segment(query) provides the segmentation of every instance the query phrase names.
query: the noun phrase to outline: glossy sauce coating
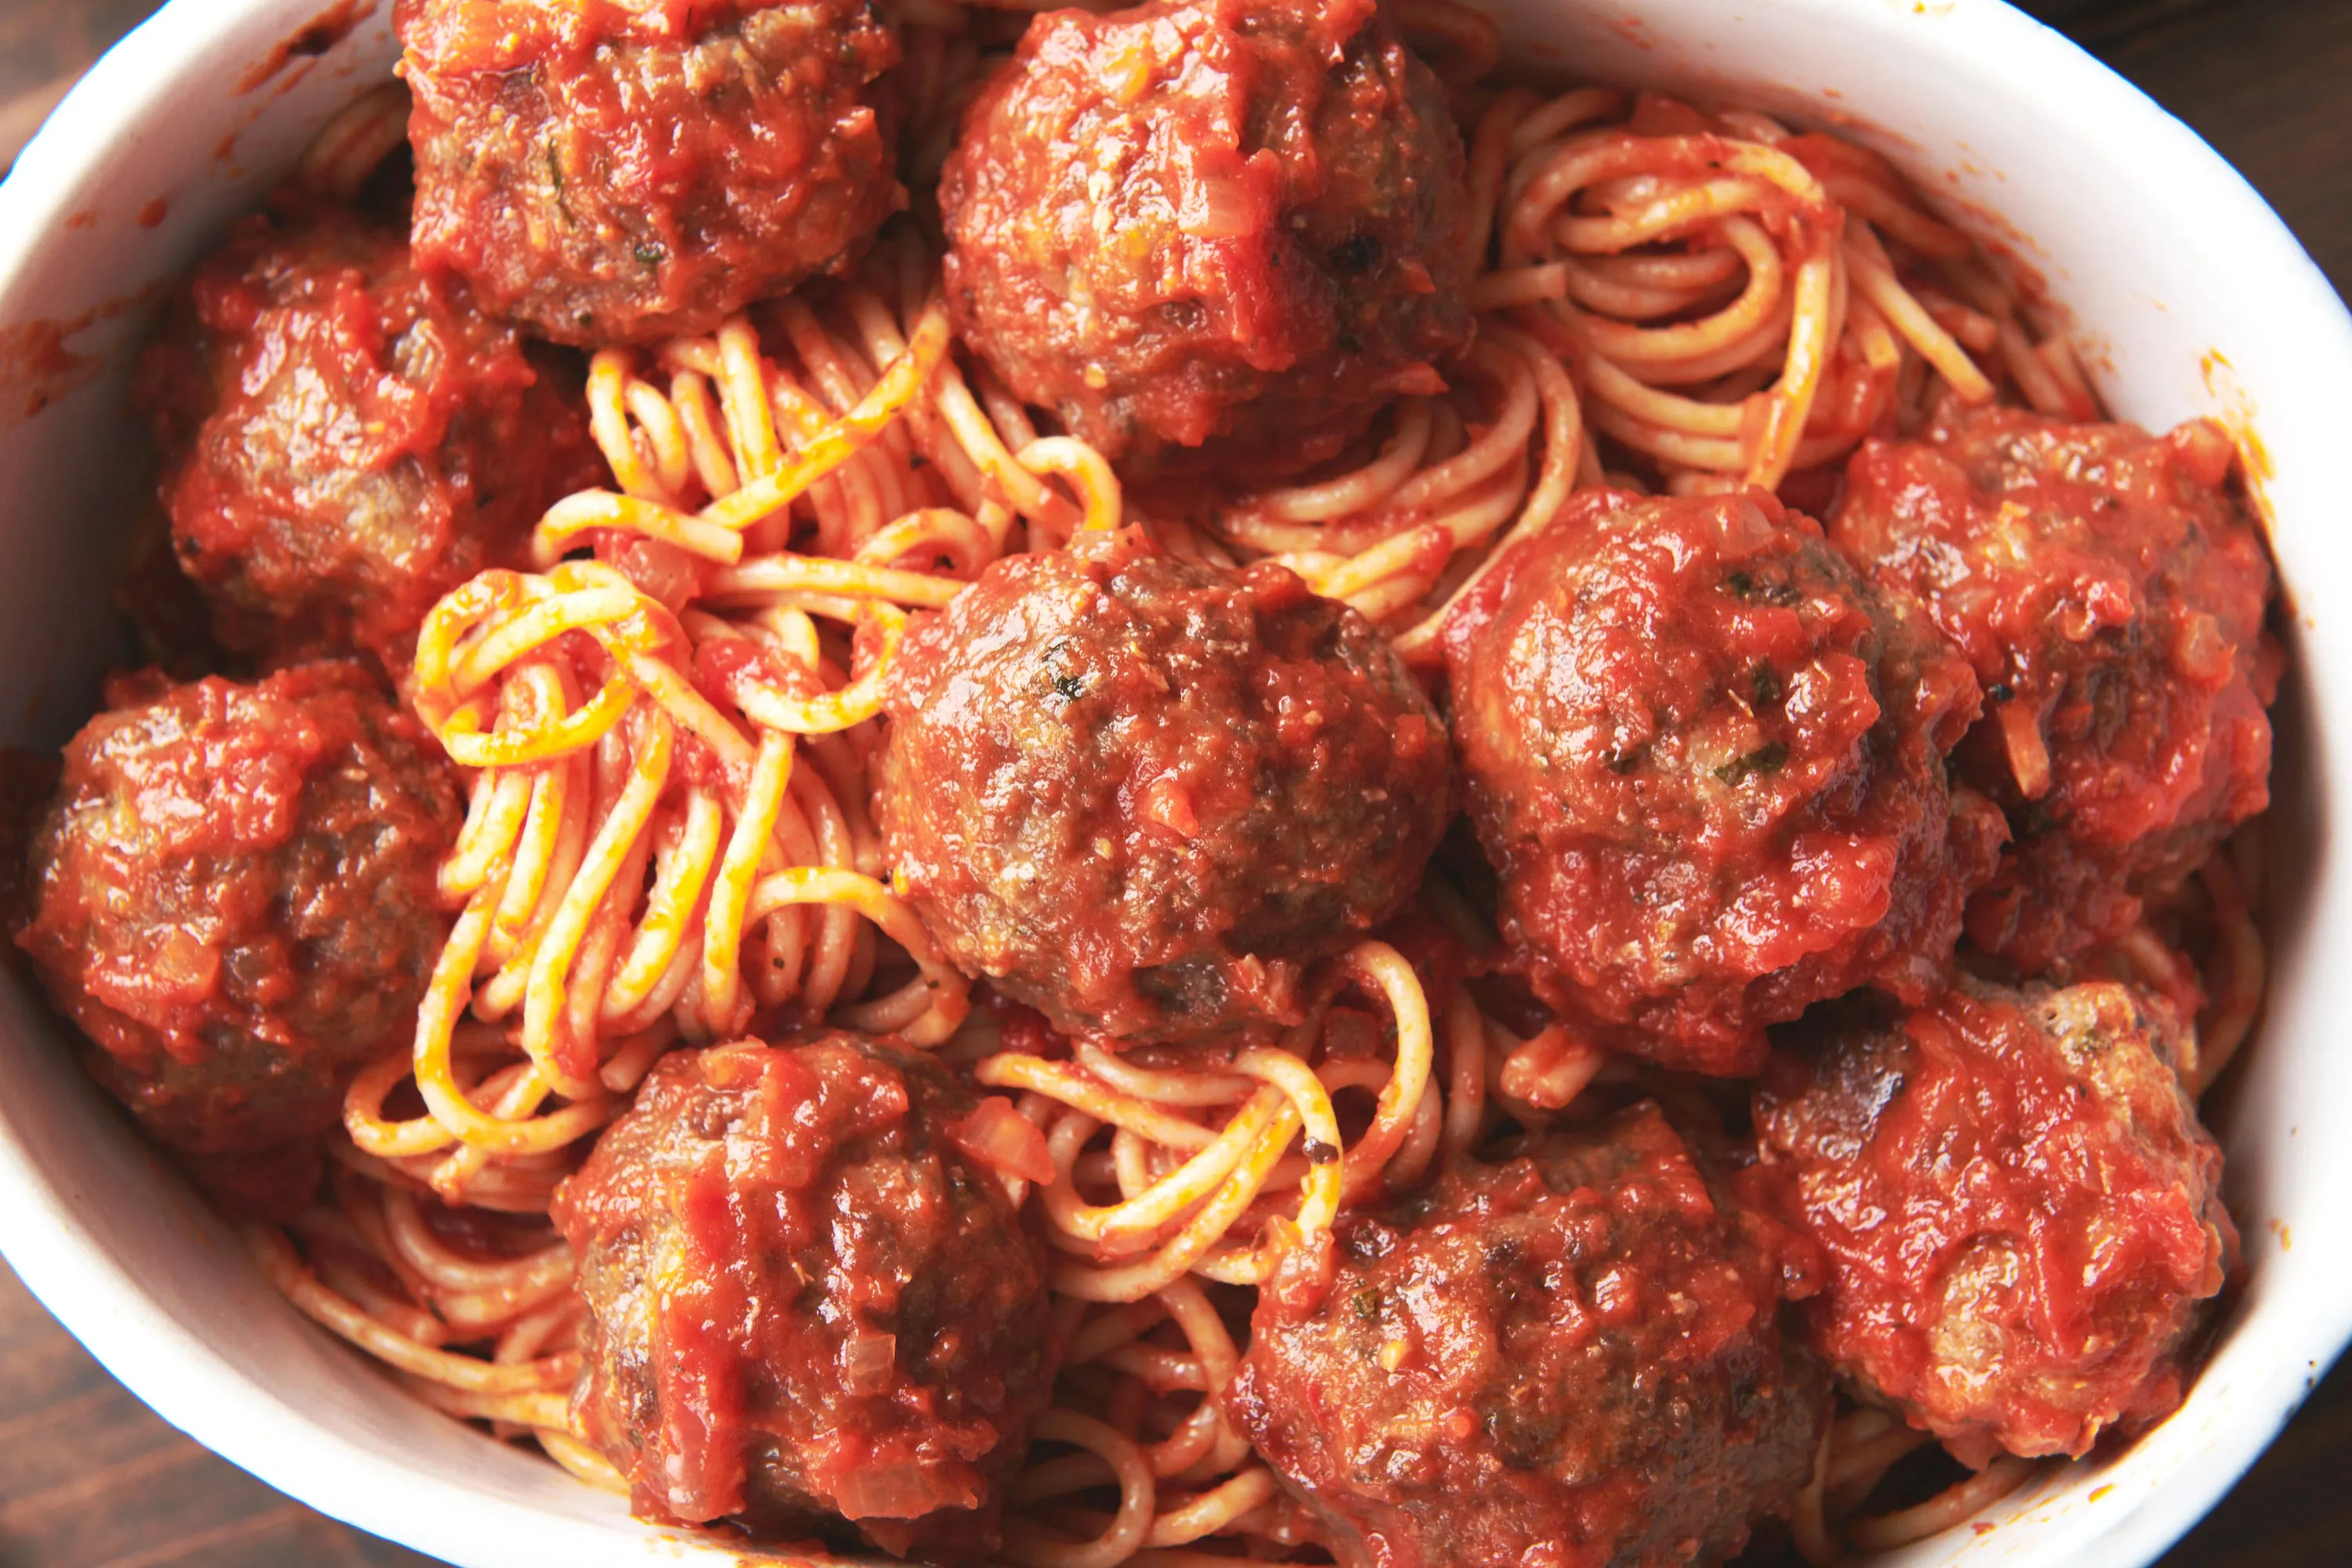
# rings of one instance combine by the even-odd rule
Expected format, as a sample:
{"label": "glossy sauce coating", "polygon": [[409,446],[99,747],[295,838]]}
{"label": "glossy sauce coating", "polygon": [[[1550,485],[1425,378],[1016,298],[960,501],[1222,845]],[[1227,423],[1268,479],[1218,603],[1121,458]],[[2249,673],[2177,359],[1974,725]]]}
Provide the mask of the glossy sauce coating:
{"label": "glossy sauce coating", "polygon": [[950,244],[945,276],[957,328],[1013,390],[1115,458],[1148,458],[1214,441],[1220,460],[1294,468],[1332,455],[1394,395],[1443,390],[1433,363],[1468,341],[1466,200],[1462,146],[1435,77],[1402,45],[1370,0],[1166,0],[1106,15],[1057,10],[1034,22],[1013,62],[973,103],[939,191]]}
{"label": "glossy sauce coating", "polygon": [[1765,1026],[1864,984],[1923,1000],[1943,983],[1968,893],[1990,875],[2001,827],[1990,805],[1947,784],[1943,755],[1975,714],[1979,695],[1968,668],[1936,638],[1915,605],[1862,584],[1808,520],[1753,489],[1743,496],[1648,499],[1594,491],[1489,576],[1448,628],[1454,722],[1481,842],[1502,876],[1502,923],[1539,996],[1615,1047],[1682,1068],[1741,1075],[1762,1064]]}
{"label": "glossy sauce coating", "polygon": [[2274,694],[2281,658],[2263,630],[2273,575],[2259,530],[2227,485],[2234,450],[2220,427],[2200,420],[2158,438],[2126,425],[2069,425],[2016,409],[1947,410],[1922,442],[1870,442],[1853,458],[1832,535],[1879,581],[1916,593],[1969,659],[1988,695],[1986,718],[1956,761],[1961,775],[2006,805],[2017,840],[1999,879],[1970,905],[1969,934],[2033,973],[2130,927],[2145,897],[2169,891],[2231,828],[2267,805],[2272,731],[2264,709]]}
{"label": "glossy sauce coating", "polygon": [[195,1154],[245,1154],[328,1131],[339,1120],[343,1082],[357,1067],[407,1045],[426,977],[446,934],[435,877],[460,822],[454,774],[415,720],[389,705],[368,675],[352,663],[296,666],[246,687],[215,677],[176,687],[152,672],[117,679],[107,690],[108,706],[66,748],[63,780],[32,845],[33,919],[17,935],[59,1006],[91,1041],[90,1068],[159,1141]]}
{"label": "glossy sauce coating", "polygon": [[1640,1104],[1595,1127],[1548,1137],[1499,1164],[1464,1163],[1383,1215],[1348,1214],[1338,1226],[1326,1289],[1300,1299],[1262,1292],[1247,1355],[1227,1404],[1259,1449],[1324,1523],[1345,1568],[1565,1568],[1718,1563],[1739,1552],[1754,1518],[1785,1512],[1811,1469],[1830,1390],[1817,1365],[1780,1332],[1780,1306],[1795,1239],[1775,1223],[1739,1208],[1654,1105]]}
{"label": "glossy sauce coating", "polygon": [[2113,981],[2018,992],[1966,980],[1935,1005],[1889,1021],[1849,1017],[1811,1046],[1777,1054],[1753,1100],[1766,1187],[1827,1256],[1826,1288],[1806,1306],[1814,1344],[1843,1374],[1978,1465],[2002,1448],[2020,1455],[2084,1454],[2106,1428],[2135,1430],[2170,1413],[2185,1390],[2193,1340],[2236,1257],[2237,1235],[2218,1193],[2222,1157],[2179,1084],[2175,1065],[2189,1037],[2161,1001]]}
{"label": "glossy sauce coating", "polygon": [[932,1562],[959,1562],[993,1550],[1003,1488],[1025,1454],[1027,1427],[1046,1401],[1058,1352],[1045,1290],[1044,1245],[1023,1229],[997,1176],[957,1147],[957,1130],[980,1102],[948,1069],[912,1051],[835,1034],[772,1048],[754,1041],[666,1056],[558,1197],[551,1214],[577,1255],[589,1331],[573,1418],[633,1485],[638,1512],[692,1523],[728,1520],[766,1538],[823,1536],[840,1549],[869,1545]]}
{"label": "glossy sauce coating", "polygon": [[877,760],[877,806],[900,887],[957,963],[1069,1030],[1159,1041],[1269,1028],[1298,1020],[1303,967],[1337,952],[1408,903],[1453,807],[1443,724],[1380,633],[1353,610],[1312,595],[1292,573],[1267,563],[1236,573],[1170,556],[1136,530],[1082,538],[1070,552],[1008,557],[938,615],[917,617],[887,686],[888,745]]}
{"label": "glossy sauce coating", "polygon": [[366,649],[396,672],[413,658],[415,631],[436,599],[487,566],[515,563],[546,506],[600,478],[573,383],[472,306],[461,287],[418,271],[401,236],[339,207],[301,205],[248,218],[195,273],[140,365],[133,396],[151,418],[164,461],[162,492],[181,567],[204,589],[223,646],[275,658]]}
{"label": "glossy sauce coating", "polygon": [[892,174],[893,147],[872,84],[898,59],[897,40],[866,0],[665,0],[628,5],[596,0],[399,0],[395,12],[415,107],[410,131],[418,169],[414,233],[420,261],[463,273],[487,306],[557,342],[600,345],[712,330],[728,314],[853,258],[904,197]]}

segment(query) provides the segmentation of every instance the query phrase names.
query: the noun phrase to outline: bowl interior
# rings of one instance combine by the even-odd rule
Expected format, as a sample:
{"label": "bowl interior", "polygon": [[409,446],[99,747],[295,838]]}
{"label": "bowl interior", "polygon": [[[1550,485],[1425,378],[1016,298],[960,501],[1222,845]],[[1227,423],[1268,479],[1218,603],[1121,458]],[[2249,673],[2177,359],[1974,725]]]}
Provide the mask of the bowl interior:
{"label": "bowl interior", "polygon": [[[2352,1331],[2352,1057],[2336,1047],[2335,1022],[2352,1014],[2352,967],[2325,958],[2352,949],[2352,884],[2329,830],[2344,805],[2352,735],[2352,634],[2322,587],[2346,575],[2337,457],[2343,410],[2352,407],[2352,320],[2253,192],[2188,132],[2063,41],[1994,0],[1789,0],[1736,10],[1715,0],[1498,0],[1514,58],[1548,79],[1607,79],[1740,101],[1857,136],[1892,156],[1949,215],[2038,270],[2079,322],[2099,386],[2119,416],[2156,427],[2212,413],[2244,437],[2272,521],[2299,671],[2281,700],[2269,1017],[2217,1110],[2249,1267],[2208,1366],[2181,1413],[2116,1458],[2056,1471],[1966,1529],[1895,1555],[1901,1563],[2149,1562],[2211,1503],[2268,1440]],[[99,675],[127,652],[110,604],[122,536],[152,485],[145,438],[124,408],[129,367],[157,297],[281,175],[325,118],[386,72],[395,56],[387,7],[344,5],[320,18],[314,0],[177,0],[78,88],[0,191],[0,740],[54,747],[94,705]],[[742,1562],[741,1549],[647,1528],[543,1462],[430,1413],[288,1309],[247,1266],[241,1249],[79,1075],[56,1019],[14,982],[0,986],[0,1247],[34,1290],[122,1379],[173,1422],[288,1492],[362,1527],[472,1568],[547,1563]]]}

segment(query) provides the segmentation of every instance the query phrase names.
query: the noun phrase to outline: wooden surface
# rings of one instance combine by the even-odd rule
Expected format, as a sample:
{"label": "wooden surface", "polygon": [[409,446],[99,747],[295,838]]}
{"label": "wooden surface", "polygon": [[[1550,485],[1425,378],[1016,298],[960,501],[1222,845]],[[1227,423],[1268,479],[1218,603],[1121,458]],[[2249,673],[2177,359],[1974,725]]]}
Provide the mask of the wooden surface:
{"label": "wooden surface", "polygon": [[[177,1435],[120,1387],[0,1268],[0,1568],[394,1568],[429,1561],[340,1526],[272,1491]],[[2342,292],[2352,294],[2352,0],[2042,0],[2026,7],[2064,27],[2196,128],[2250,177],[2302,237]],[[2209,1521],[2165,1561],[2168,1568],[2318,1568],[2352,1559],[2352,1365],[2327,1378],[2287,1433]],[[136,17],[143,0],[0,0],[0,132],[47,89],[42,70],[70,69],[79,50]],[[45,26],[42,13],[73,14],[69,26]]]}

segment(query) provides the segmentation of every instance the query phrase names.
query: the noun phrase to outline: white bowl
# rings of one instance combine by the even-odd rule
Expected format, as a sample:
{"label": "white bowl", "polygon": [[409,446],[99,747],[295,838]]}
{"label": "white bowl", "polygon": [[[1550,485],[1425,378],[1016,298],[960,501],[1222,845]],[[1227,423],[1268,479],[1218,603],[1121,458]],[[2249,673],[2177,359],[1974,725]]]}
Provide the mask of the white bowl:
{"label": "white bowl", "polygon": [[[1517,57],[1567,74],[1727,97],[1846,129],[1882,149],[1987,238],[2007,242],[2042,273],[2087,332],[2102,390],[2119,415],[2158,428],[2207,412],[2258,434],[2277,553],[2294,611],[2298,674],[2282,699],[2273,976],[2267,1023],[2217,1120],[2229,1153],[2228,1195],[2247,1237],[2245,1285],[2183,1410],[2110,1463],[2063,1468],[1966,1528],[1898,1554],[1901,1563],[2144,1564],[2180,1535],[2253,1460],[2352,1333],[2352,868],[2329,830],[2352,806],[2352,616],[2338,619],[2325,584],[2352,581],[2341,462],[2352,390],[2352,321],[2287,231],[2241,178],[2184,127],[2056,35],[1994,0],[1502,0]],[[341,38],[317,29],[320,0],[175,0],[74,89],[0,190],[0,726],[14,742],[55,745],[89,711],[100,672],[121,653],[105,613],[111,551],[150,478],[143,435],[125,413],[125,383],[151,302],[283,174],[313,132],[394,58],[387,5],[348,1],[328,16],[368,12]],[[80,1076],[53,1019],[18,987],[0,992],[0,1248],[35,1292],[106,1365],[176,1426],[326,1513],[470,1568],[741,1561],[739,1552],[630,1521],[617,1501],[413,1403],[358,1355],[307,1325],[259,1280],[236,1245]]]}

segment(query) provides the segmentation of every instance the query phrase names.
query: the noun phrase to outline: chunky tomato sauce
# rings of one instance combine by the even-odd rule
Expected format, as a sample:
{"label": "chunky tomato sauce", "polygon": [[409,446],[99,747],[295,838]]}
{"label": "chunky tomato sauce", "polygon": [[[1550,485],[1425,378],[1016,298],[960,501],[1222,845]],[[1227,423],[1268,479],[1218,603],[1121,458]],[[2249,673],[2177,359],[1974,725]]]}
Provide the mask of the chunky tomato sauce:
{"label": "chunky tomato sauce", "polygon": [[992,1550],[1003,1488],[1025,1454],[1025,1428],[1045,1402],[1057,1350],[1045,1298],[1043,1246],[1023,1231],[995,1175],[960,1150],[955,1132],[981,1106],[943,1067],[905,1049],[829,1035],[774,1049],[755,1041],[666,1057],[559,1197],[553,1215],[578,1256],[593,1333],[574,1407],[589,1436],[625,1470],[645,1511],[690,1522],[731,1519],[764,1532],[832,1533],[846,1519],[866,1544],[955,1562]]}
{"label": "chunky tomato sauce", "polygon": [[391,708],[359,667],[331,662],[294,667],[248,688],[214,678],[177,687],[152,672],[116,679],[103,711],[67,747],[62,784],[35,838],[31,919],[17,935],[58,1003],[92,1043],[91,1068],[159,1140],[197,1154],[248,1153],[324,1132],[338,1122],[343,1081],[358,1066],[407,1045],[425,981],[446,931],[435,880],[459,820],[453,774],[414,719]]}
{"label": "chunky tomato sauce", "polygon": [[734,0],[660,0],[646,5],[539,0],[400,0],[395,12],[416,107],[410,129],[418,170],[414,236],[419,263],[461,273],[486,304],[557,342],[598,344],[709,331],[729,314],[849,258],[905,197],[892,172],[894,136],[877,82],[899,58],[897,36],[863,0],[814,0],[782,6]]}
{"label": "chunky tomato sauce", "polygon": [[1468,340],[1466,212],[1462,147],[1435,77],[1401,44],[1370,0],[1316,5],[1297,0],[1167,0],[1105,16],[1069,9],[1043,16],[967,115],[967,132],[943,173],[939,195],[950,241],[945,279],[958,329],[1014,391],[1114,458],[1149,458],[1214,440],[1221,461],[1297,468],[1333,454],[1396,395],[1443,390],[1434,362]]}
{"label": "chunky tomato sauce", "polygon": [[2263,627],[2273,580],[2261,533],[2230,484],[2234,449],[2219,426],[2199,420],[2158,438],[2124,425],[2073,426],[2011,408],[1948,412],[1924,442],[1873,442],[1854,457],[1832,531],[1880,580],[1917,594],[1944,634],[1965,652],[1987,694],[1986,718],[1959,757],[1961,774],[2006,805],[2017,841],[2000,879],[1969,909],[1969,934],[2032,972],[2129,928],[2147,896],[2169,891],[2229,829],[2266,806],[2272,739],[2266,707],[2275,693],[2281,655]]}
{"label": "chunky tomato sauce", "polygon": [[363,647],[394,671],[407,667],[417,626],[438,597],[487,566],[520,563],[530,531],[546,507],[598,475],[576,384],[509,328],[487,318],[452,281],[417,269],[400,237],[341,208],[304,205],[253,218],[194,276],[163,333],[142,357],[133,395],[151,418],[166,461],[162,490],[180,564],[212,602],[215,634],[230,648],[278,658]]}
{"label": "chunky tomato sauce", "polygon": [[1772,1222],[1739,1207],[1653,1104],[1575,1132],[1537,1140],[1499,1165],[1463,1164],[1382,1214],[1343,1216],[1318,1289],[1261,1293],[1244,1366],[1228,1394],[1228,1408],[1328,1530],[1341,1562],[1409,1568],[1604,1568],[1613,1563],[1723,1560],[1739,1551],[1751,1518],[1785,1510],[1811,1468],[1830,1393],[1817,1365],[1780,1332],[1783,1287],[1807,1276],[1804,1244]]}
{"label": "chunky tomato sauce", "polygon": [[906,637],[888,686],[889,745],[877,760],[877,804],[900,886],[957,962],[1069,1030],[1157,1040],[1265,1029],[1297,1021],[1305,966],[1337,952],[1408,903],[1453,807],[1448,748],[1437,714],[1379,633],[1353,611],[1311,595],[1293,574],[1268,563],[1238,574],[1176,559],[1132,531],[998,563],[939,615],[919,616]]}
{"label": "chunky tomato sauce", "polygon": [[2020,993],[1969,982],[1891,1025],[1865,1019],[1843,1026],[1819,1050],[1776,1056],[1754,1101],[1766,1184],[1827,1255],[1826,1287],[1808,1307],[1817,1344],[1844,1373],[1979,1466],[1998,1452],[2083,1455],[2107,1427],[2136,1429],[2169,1413],[2180,1401],[2192,1338],[2236,1255],[2236,1233],[2217,1193],[2221,1154],[2200,1123],[2175,1071],[2183,1026],[2160,1003],[2108,982]]}
{"label": "chunky tomato sauce", "polygon": [[1482,843],[1502,876],[1503,925],[1539,995],[1621,1049],[1704,1072],[1752,1073],[1764,1058],[1763,1026],[1865,983],[1922,999],[1942,983],[1966,895],[1990,874],[2000,820],[1981,800],[1947,787],[1943,755],[1976,712],[1975,680],[1911,608],[1864,585],[1810,521],[1762,493],[1674,500],[1600,490],[1579,499],[1570,516],[1508,557],[1462,608],[1449,632],[1454,720]]}

